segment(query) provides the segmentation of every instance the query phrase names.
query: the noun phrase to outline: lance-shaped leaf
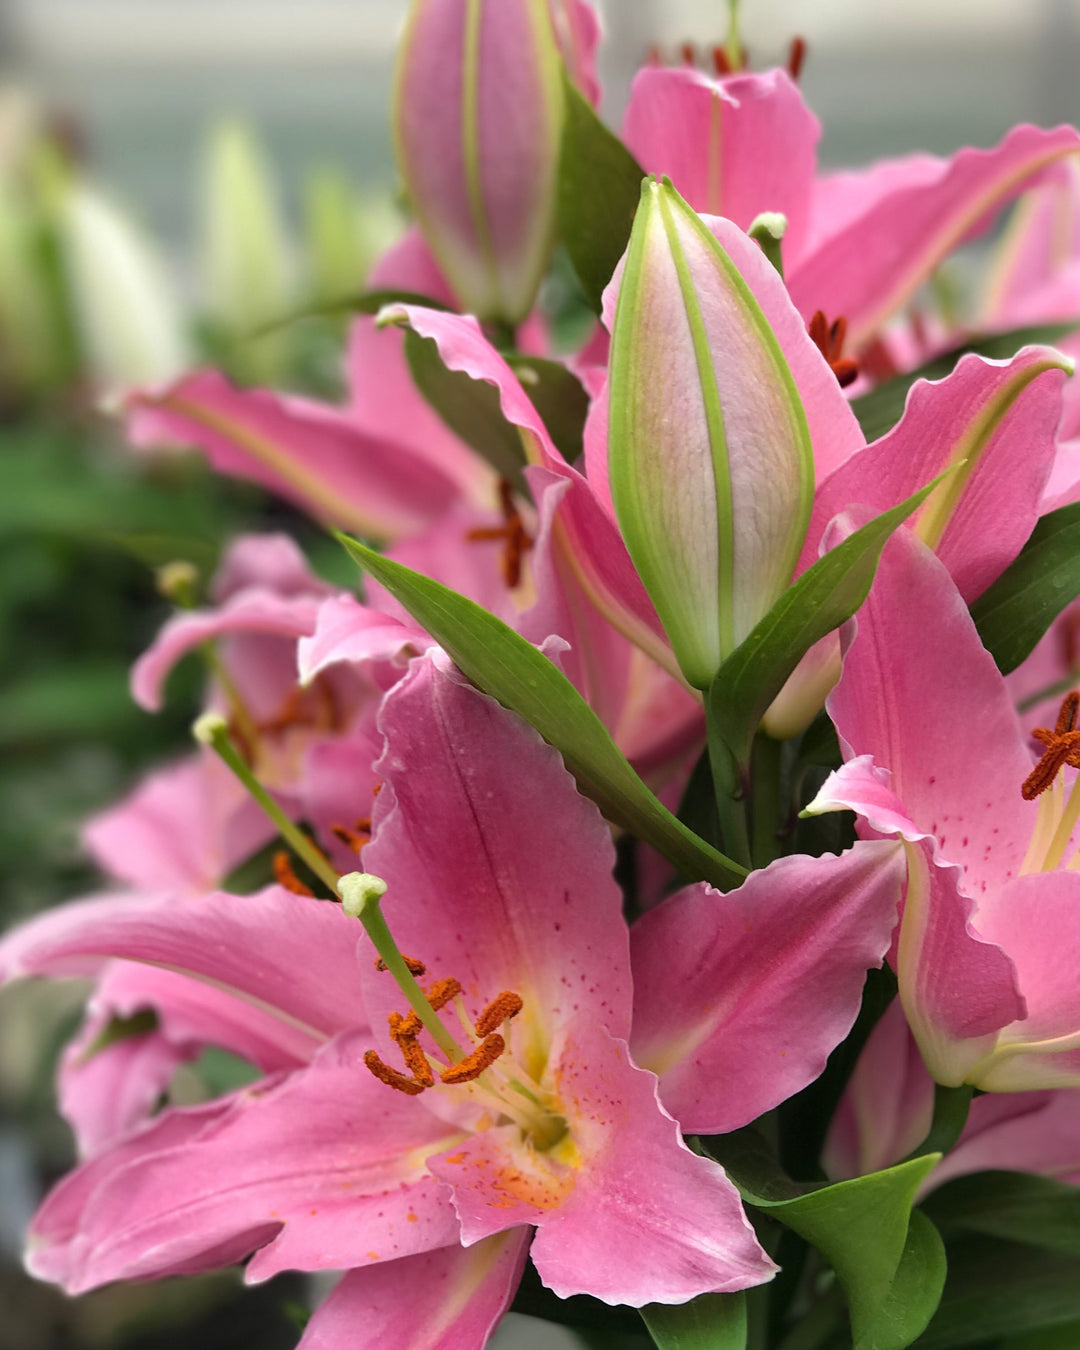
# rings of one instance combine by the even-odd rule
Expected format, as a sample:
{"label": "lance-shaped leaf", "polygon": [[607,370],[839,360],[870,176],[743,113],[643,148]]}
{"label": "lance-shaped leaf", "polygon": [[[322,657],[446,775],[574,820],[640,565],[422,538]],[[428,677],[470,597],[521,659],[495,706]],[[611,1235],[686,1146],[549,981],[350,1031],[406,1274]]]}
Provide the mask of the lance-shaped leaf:
{"label": "lance-shaped leaf", "polygon": [[661,804],[630,766],[595,713],[552,661],[487,610],[442,585],[385,557],[346,536],[338,537],[355,560],[384,586],[445,649],[469,679],[508,708],[522,716],[560,753],[582,792],[596,802],[607,819],[649,841],[689,879],[702,879],[726,890],[743,878],[746,871],[699,838]]}
{"label": "lance-shaped leaf", "polygon": [[682,1305],[652,1304],[642,1309],[641,1314],[658,1350],[745,1350],[747,1339],[746,1295],[740,1291],[732,1294],[708,1293]]}
{"label": "lance-shaped leaf", "polygon": [[609,476],[615,510],[630,553],[658,612],[686,679],[699,688],[707,687],[721,665],[766,614],[790,582],[809,520],[814,484],[814,462],[806,416],[786,359],[749,287],[715,237],[667,181],[649,180],[644,186],[627,256],[614,322],[609,385]]}
{"label": "lance-shaped leaf", "polygon": [[564,109],[561,64],[547,0],[414,0],[401,46],[396,76],[393,122],[398,163],[425,238],[466,309],[482,317],[516,323],[528,313],[547,262],[554,231],[556,177]]}

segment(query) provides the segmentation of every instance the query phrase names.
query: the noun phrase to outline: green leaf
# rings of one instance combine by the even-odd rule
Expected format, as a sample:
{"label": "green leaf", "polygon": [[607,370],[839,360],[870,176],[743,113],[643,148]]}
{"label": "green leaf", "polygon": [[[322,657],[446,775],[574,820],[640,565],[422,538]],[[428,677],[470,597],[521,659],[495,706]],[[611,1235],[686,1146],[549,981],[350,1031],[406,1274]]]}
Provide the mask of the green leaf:
{"label": "green leaf", "polygon": [[931,1221],[911,1211],[919,1187],[941,1156],[930,1154],[879,1172],[832,1184],[798,1184],[782,1173],[760,1136],[753,1131],[742,1131],[710,1141],[710,1149],[732,1177],[747,1202],[792,1229],[821,1252],[832,1265],[847,1294],[854,1350],[901,1350],[912,1343],[928,1323],[938,1303],[945,1278],[945,1249]]}
{"label": "green leaf", "polygon": [[965,1230],[1070,1254],[1080,1257],[1080,1189],[1047,1177],[1021,1172],[985,1171],[954,1179],[935,1191],[926,1201],[925,1210],[944,1231]]}
{"label": "green leaf", "polygon": [[990,359],[1008,359],[1026,345],[1053,345],[1080,326],[1080,319],[1069,322],[1032,326],[983,337],[974,337],[925,363],[915,370],[896,377],[851,401],[851,406],[867,439],[873,441],[888,432],[901,418],[909,388],[919,379],[937,380],[946,377],[964,354],[974,353]]}
{"label": "green leaf", "polygon": [[601,311],[603,291],[626,247],[640,196],[644,171],[618,138],[603,124],[587,100],[566,77],[566,110],[558,178],[558,222],[561,236],[587,298],[597,313]]}
{"label": "green leaf", "polygon": [[740,1292],[731,1294],[708,1293],[682,1305],[650,1304],[641,1309],[641,1315],[657,1347],[661,1350],[745,1350],[747,1339],[746,1297]]}
{"label": "green leaf", "polygon": [[580,381],[562,363],[515,353],[506,357],[545,425],[556,446],[569,463],[582,455],[584,427],[589,408],[589,398]]}
{"label": "green leaf", "polygon": [[919,1350],[946,1350],[988,1342],[997,1346],[1003,1337],[1076,1322],[1080,1317],[1080,1258],[979,1236],[949,1245],[949,1275],[939,1309],[916,1345]]}
{"label": "green leaf", "polygon": [[522,471],[527,461],[519,430],[505,418],[502,412],[499,393],[495,386],[461,371],[452,371],[444,363],[434,340],[422,337],[406,327],[405,334],[405,352],[414,381],[423,396],[447,426],[481,455],[500,476],[510,481],[520,491],[524,486]]}
{"label": "green leaf", "polygon": [[552,662],[495,616],[467,598],[345,536],[338,536],[353,558],[395,596],[477,686],[530,723],[560,753],[583,793],[593,799],[608,819],[653,844],[689,880],[703,879],[723,889],[739,883],[746,872],[698,837],[661,804],[634,771],[592,709]]}
{"label": "green leaf", "polygon": [[301,320],[335,316],[348,313],[372,315],[378,313],[385,305],[396,304],[415,305],[446,312],[450,307],[446,303],[417,292],[393,288],[367,290],[356,295],[330,301],[323,301],[291,311],[260,326],[249,333],[248,337],[254,339],[274,332]]}
{"label": "green leaf", "polygon": [[1070,504],[1041,517],[1019,555],[970,609],[983,644],[990,651],[1003,675],[1013,671],[1030,653],[1058,614],[1080,594],[1080,503]]}
{"label": "green leaf", "polygon": [[761,718],[809,647],[850,618],[867,597],[882,550],[891,535],[923,502],[942,478],[938,478],[898,505],[869,522],[821,558],[797,579],[721,667],[707,694],[711,725],[733,755],[732,791],[736,791],[748,768],[751,746]]}

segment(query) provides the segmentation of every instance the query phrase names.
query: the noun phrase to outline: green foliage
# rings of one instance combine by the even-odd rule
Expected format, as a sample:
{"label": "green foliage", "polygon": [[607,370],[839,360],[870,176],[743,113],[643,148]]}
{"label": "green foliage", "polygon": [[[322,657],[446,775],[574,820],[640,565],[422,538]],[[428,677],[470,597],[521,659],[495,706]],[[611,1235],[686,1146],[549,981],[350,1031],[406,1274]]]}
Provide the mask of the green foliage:
{"label": "green foliage", "polygon": [[659,1350],[744,1350],[747,1343],[747,1324],[746,1295],[740,1292],[732,1294],[707,1293],[683,1305],[648,1304],[640,1313]]}
{"label": "green foliage", "polygon": [[588,102],[567,77],[566,86],[566,111],[558,179],[558,223],[561,236],[587,297],[595,312],[600,313],[603,293],[627,245],[639,200],[644,172],[618,138],[606,128]]}
{"label": "green foliage", "polygon": [[1058,614],[1080,594],[1080,503],[1073,503],[1041,517],[1021,552],[983,595],[971,605],[971,612],[984,645],[990,651],[1003,675],[1015,669],[1030,653]]}

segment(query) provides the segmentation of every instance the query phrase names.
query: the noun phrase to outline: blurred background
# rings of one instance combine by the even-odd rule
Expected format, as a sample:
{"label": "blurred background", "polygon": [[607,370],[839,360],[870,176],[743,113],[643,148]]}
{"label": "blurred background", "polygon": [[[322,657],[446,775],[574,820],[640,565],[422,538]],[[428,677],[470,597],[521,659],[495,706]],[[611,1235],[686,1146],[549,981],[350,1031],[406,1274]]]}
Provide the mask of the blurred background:
{"label": "blurred background", "polygon": [[[250,343],[239,336],[284,313],[358,293],[371,260],[400,228],[388,124],[392,59],[407,0],[0,0],[0,926],[97,884],[79,846],[79,822],[123,793],[145,767],[185,745],[201,674],[190,662],[171,684],[169,710],[153,719],[129,702],[126,671],[169,611],[155,590],[153,567],[182,556],[207,574],[224,540],[239,529],[285,527],[300,537],[317,569],[347,583],[348,569],[314,528],[253,488],[212,478],[197,462],[141,459],[127,451],[100,401],[117,383],[163,379],[193,361],[212,359],[238,379],[335,395],[345,318],[328,316]],[[795,33],[810,46],[801,87],[825,126],[820,160],[833,167],[917,149],[946,153],[963,144],[991,145],[1015,122],[1080,122],[1080,0],[814,0],[744,0],[742,30],[755,68],[782,61]],[[0,993],[0,1350],[258,1345],[266,1350],[297,1344],[304,1290],[288,1278],[246,1293],[232,1275],[174,1286],[107,1291],[72,1304],[20,1274],[21,1233],[44,1184],[71,1163],[70,1136],[52,1111],[51,1080],[57,1052],[77,1019],[80,991],[49,988]],[[654,45],[672,61],[686,40],[706,47],[724,39],[727,7],[719,0],[598,0],[607,35],[602,64],[605,118],[617,127],[633,71]],[[502,1331],[501,1347],[579,1343],[566,1333],[539,1342],[525,1319]],[[100,259],[126,259],[103,281]]]}

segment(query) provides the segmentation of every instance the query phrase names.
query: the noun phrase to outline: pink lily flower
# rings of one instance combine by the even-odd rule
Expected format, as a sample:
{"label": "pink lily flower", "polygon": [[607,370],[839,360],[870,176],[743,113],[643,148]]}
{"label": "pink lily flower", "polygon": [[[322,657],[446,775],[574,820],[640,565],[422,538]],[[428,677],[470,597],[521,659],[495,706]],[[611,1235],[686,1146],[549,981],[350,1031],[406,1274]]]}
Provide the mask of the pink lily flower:
{"label": "pink lily flower", "polygon": [[[305,1348],[394,1344],[479,1347],[513,1294],[532,1227],[532,1261],[555,1293],[588,1292],[610,1303],[682,1302],[705,1290],[742,1289],[773,1273],[721,1168],[685,1148],[678,1130],[732,1130],[811,1081],[853,1022],[866,969],[883,957],[895,919],[903,857],[894,843],[861,844],[841,857],[785,858],[724,897],[698,884],[665,901],[627,932],[612,874],[611,836],[595,808],[578,794],[556,753],[521,721],[467,684],[442,658],[428,654],[386,695],[380,720],[387,744],[376,769],[383,781],[365,862],[386,880],[383,912],[394,941],[428,968],[423,976],[438,1040],[404,1027],[405,995],[390,970],[376,970],[371,948],[343,911],[272,888],[251,898],[211,895],[180,906],[109,899],[53,911],[0,943],[3,974],[88,974],[111,956],[163,964],[247,1000],[302,1064],[206,1106],[168,1111],[74,1171],[47,1197],[31,1232],[31,1269],[75,1293],[107,1281],[207,1269],[252,1254],[245,1277],[254,1283],[286,1268],[350,1270],[306,1332]],[[434,1335],[441,1316],[454,1340]],[[465,1049],[439,1054],[449,1037]]]}
{"label": "pink lily flower", "polygon": [[948,159],[921,154],[880,162],[865,170],[814,176],[818,125],[788,77],[780,70],[714,79],[694,71],[649,68],[637,75],[623,129],[627,144],[648,171],[667,175],[696,210],[730,217],[745,228],[758,212],[780,211],[789,216],[790,231],[784,240],[785,273],[793,302],[808,322],[818,309],[833,319],[844,317],[848,348],[858,355],[953,249],[989,226],[997,210],[1080,146],[1080,132],[1065,126],[1046,131],[1030,126],[1015,127],[993,150],[962,149]]}
{"label": "pink lily flower", "polygon": [[829,778],[808,810],[853,809],[865,834],[905,839],[909,862],[907,898],[893,953],[904,1011],[928,1068],[937,1082],[1007,1092],[1080,1085],[1080,999],[1072,973],[1080,948],[1080,879],[1072,853],[1080,793],[1065,794],[1063,778],[1076,702],[1067,699],[1057,726],[1039,734],[1047,750],[1035,767],[1005,683],[979,640],[961,595],[942,565],[911,532],[900,530],[885,552],[871,596],[858,615],[856,636],[845,653],[843,676],[827,705],[840,736],[846,764]]}
{"label": "pink lily flower", "polygon": [[[934,1087],[898,1002],[891,1004],[868,1039],[831,1124],[821,1159],[826,1175],[837,1180],[857,1176],[892,1166],[918,1147],[931,1127]],[[954,1177],[989,1169],[1033,1172],[1080,1185],[1080,1092],[1072,1088],[1053,1091],[987,1094],[974,1099],[961,1138],[928,1176],[922,1191],[923,1195]]]}

